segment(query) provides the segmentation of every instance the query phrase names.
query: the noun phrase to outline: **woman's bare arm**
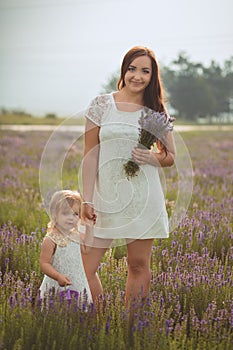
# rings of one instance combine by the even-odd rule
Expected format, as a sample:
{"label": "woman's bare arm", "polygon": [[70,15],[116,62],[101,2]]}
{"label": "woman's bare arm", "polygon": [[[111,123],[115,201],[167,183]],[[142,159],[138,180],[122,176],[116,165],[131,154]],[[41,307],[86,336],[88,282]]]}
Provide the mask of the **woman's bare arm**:
{"label": "woman's bare arm", "polygon": [[93,198],[95,183],[98,171],[99,151],[99,132],[100,128],[93,123],[87,119],[86,123],[85,132],[85,137],[84,156],[82,168],[82,176],[83,194],[83,198],[84,204],[82,210],[82,216],[83,220],[88,219],[94,220],[94,213],[93,206],[89,203],[93,203]]}

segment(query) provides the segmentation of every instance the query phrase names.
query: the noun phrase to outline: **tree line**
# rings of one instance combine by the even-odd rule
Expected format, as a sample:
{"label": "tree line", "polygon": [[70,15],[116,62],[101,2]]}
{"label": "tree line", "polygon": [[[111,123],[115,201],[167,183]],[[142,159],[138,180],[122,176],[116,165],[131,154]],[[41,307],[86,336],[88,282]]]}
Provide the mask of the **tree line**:
{"label": "tree line", "polygon": [[[203,118],[209,122],[213,121],[218,122],[232,122],[233,114],[233,56],[228,59],[221,65],[213,59],[208,66],[204,66],[201,62],[192,62],[185,52],[181,52],[176,59],[166,66],[160,64],[161,77],[165,88],[165,93],[169,111],[171,110],[173,115],[180,119],[195,122],[199,121]],[[110,92],[116,90],[117,83],[119,76],[119,72],[115,72],[103,86],[103,92]]]}

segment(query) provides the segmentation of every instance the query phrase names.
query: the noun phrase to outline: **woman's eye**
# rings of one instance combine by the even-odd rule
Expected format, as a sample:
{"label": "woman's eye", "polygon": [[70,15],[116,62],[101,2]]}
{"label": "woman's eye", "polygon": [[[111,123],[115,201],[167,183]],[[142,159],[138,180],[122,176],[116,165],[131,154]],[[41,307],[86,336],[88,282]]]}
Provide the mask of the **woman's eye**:
{"label": "woman's eye", "polygon": [[143,73],[148,74],[151,72],[148,70],[143,70]]}
{"label": "woman's eye", "polygon": [[136,69],[135,68],[131,66],[127,69],[131,72],[132,72]]}

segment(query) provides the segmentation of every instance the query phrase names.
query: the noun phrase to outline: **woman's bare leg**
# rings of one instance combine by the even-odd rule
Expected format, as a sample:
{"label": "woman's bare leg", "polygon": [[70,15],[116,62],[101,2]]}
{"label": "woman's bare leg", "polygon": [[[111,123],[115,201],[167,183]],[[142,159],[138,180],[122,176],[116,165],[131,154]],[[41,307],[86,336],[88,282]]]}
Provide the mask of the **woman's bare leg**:
{"label": "woman's bare leg", "polygon": [[97,270],[102,258],[107,250],[108,242],[110,246],[112,241],[110,240],[109,239],[107,244],[107,240],[103,240],[95,238],[93,244],[88,253],[89,254],[82,254],[82,256],[84,267],[89,285],[91,292],[93,301],[97,301],[96,300],[99,296],[103,294],[103,288],[101,282],[97,273]]}
{"label": "woman's bare leg", "polygon": [[126,285],[126,305],[130,305],[128,304],[135,299],[140,295],[140,297],[145,298],[149,293],[151,273],[150,268],[150,260],[153,242],[153,239],[146,239],[144,240],[136,240],[132,242],[127,244],[127,250],[128,254],[127,258],[128,262],[128,275]]}

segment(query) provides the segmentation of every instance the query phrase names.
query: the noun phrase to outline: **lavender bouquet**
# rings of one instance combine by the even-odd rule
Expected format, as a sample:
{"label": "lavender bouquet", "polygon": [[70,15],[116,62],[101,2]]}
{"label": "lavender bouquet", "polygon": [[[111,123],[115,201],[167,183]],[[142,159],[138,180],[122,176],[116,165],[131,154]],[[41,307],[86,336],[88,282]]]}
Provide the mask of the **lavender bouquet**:
{"label": "lavender bouquet", "polygon": [[[167,116],[165,112],[156,112],[148,108],[144,108],[139,119],[139,126],[140,124],[138,143],[137,147],[150,149],[153,144],[159,139],[166,147],[165,141],[165,137],[168,131],[172,130],[174,126],[170,123],[176,119]],[[128,179],[137,176],[137,172],[139,171],[139,166],[133,159],[129,159],[123,166],[125,171],[125,173]]]}

